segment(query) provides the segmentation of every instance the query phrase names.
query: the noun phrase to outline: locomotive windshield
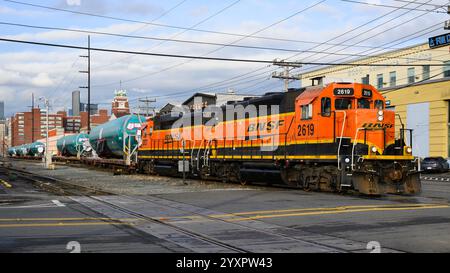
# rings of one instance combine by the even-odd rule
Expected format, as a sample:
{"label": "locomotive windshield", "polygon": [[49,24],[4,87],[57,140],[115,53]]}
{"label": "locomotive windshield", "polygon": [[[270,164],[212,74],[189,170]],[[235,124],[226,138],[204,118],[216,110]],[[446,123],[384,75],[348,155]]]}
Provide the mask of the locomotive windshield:
{"label": "locomotive windshield", "polygon": [[338,110],[343,110],[352,109],[352,103],[353,99],[347,98],[338,98],[340,99],[335,99],[335,109]]}
{"label": "locomotive windshield", "polygon": [[358,99],[358,108],[361,109],[370,109],[370,101],[367,99]]}
{"label": "locomotive windshield", "polygon": [[384,104],[382,100],[376,100],[374,104],[375,109],[383,110],[384,108]]}

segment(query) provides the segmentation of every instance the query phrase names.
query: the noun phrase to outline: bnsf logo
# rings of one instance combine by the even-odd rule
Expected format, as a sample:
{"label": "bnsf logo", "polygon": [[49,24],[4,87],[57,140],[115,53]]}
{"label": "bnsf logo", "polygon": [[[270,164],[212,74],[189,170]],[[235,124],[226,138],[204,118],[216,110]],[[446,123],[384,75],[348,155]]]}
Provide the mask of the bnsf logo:
{"label": "bnsf logo", "polygon": [[284,120],[281,120],[277,121],[273,121],[258,123],[253,124],[249,124],[247,131],[249,132],[266,130],[269,131],[274,129],[278,129],[279,127],[284,125]]}
{"label": "bnsf logo", "polygon": [[384,128],[389,129],[394,127],[394,125],[393,124],[381,123],[366,123],[361,126],[364,128],[380,128],[380,129]]}

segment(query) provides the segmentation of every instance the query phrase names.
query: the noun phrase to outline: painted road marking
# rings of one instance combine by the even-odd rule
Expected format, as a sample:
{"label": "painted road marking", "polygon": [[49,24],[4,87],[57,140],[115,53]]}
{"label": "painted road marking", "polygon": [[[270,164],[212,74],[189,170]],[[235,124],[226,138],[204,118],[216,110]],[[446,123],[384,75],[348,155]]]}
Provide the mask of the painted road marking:
{"label": "painted road marking", "polygon": [[12,188],[12,185],[6,181],[5,181],[1,179],[0,178],[0,183],[6,187],[7,188]]}
{"label": "painted road marking", "polygon": [[412,208],[414,207],[396,208],[375,208],[357,209],[353,209],[338,211],[340,210],[334,211],[328,211],[308,212],[300,213],[282,214],[264,215],[258,216],[260,215],[244,218],[232,219],[229,221],[241,221],[272,218],[289,217],[309,216],[318,215],[334,214],[347,213],[359,212],[382,211],[394,211],[409,210],[432,209],[449,208],[449,205],[435,205],[437,206],[423,207],[418,207]]}
{"label": "painted road marking", "polygon": [[129,221],[138,220],[135,218],[103,218],[89,217],[85,217],[83,218],[0,218],[0,222],[22,221],[73,221],[90,221],[94,220],[101,221]]}
{"label": "painted road marking", "polygon": [[59,200],[52,200],[52,204],[53,203],[58,207],[65,207],[64,203],[63,205]]}
{"label": "painted road marking", "polygon": [[32,224],[0,224],[0,228],[13,228],[34,227],[66,227],[81,226],[85,226],[106,225],[126,225],[130,226],[134,224],[131,223],[113,222],[74,222],[70,223],[52,223]]}
{"label": "painted road marking", "polygon": [[61,208],[66,206],[57,200],[52,200],[52,202],[51,203],[43,204],[28,205],[20,206],[0,206],[0,209],[27,209],[46,208]]}
{"label": "painted road marking", "polygon": [[382,211],[420,210],[421,209],[436,209],[449,208],[449,204],[407,204],[403,205],[364,205],[348,206],[330,207],[308,208],[295,209],[275,210],[271,210],[253,211],[224,214],[204,215],[206,216],[195,215],[155,218],[162,221],[174,221],[181,222],[183,219],[192,221],[199,220],[209,220],[205,217],[215,218],[228,221],[241,221],[272,218],[283,217],[293,217],[308,216],[359,212]]}

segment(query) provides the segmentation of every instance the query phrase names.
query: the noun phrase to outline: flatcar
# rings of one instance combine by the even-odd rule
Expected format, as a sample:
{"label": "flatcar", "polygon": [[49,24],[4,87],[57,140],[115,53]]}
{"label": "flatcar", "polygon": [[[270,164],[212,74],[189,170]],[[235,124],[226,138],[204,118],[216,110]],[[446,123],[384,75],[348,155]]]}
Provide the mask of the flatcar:
{"label": "flatcar", "polygon": [[[210,113],[202,109],[168,116],[158,116],[146,123],[141,132],[142,144],[138,151],[138,162],[139,170],[145,173],[179,175],[180,165],[193,176],[217,179],[224,181],[247,183],[254,181],[281,181],[289,185],[309,190],[340,192],[345,191],[354,191],[369,195],[379,195],[388,193],[403,194],[417,194],[421,192],[418,163],[412,152],[412,130],[406,129],[403,124],[396,124],[396,115],[394,111],[386,109],[385,99],[373,86],[356,83],[332,83],[325,86],[316,86],[278,93],[269,93],[261,97],[234,102]],[[240,109],[252,106],[257,109],[255,115],[233,113],[231,118],[228,114],[228,109],[232,106]],[[200,123],[184,124],[182,120],[200,120]],[[227,116],[224,121],[219,116]],[[399,130],[396,136],[396,125]]]}

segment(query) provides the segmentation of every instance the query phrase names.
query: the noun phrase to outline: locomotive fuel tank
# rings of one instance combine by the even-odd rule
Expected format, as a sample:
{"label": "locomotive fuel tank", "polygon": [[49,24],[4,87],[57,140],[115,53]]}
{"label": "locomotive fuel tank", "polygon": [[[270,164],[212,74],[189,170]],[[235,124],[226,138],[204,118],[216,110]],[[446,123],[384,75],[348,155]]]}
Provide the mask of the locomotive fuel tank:
{"label": "locomotive fuel tank", "polygon": [[66,156],[76,156],[84,150],[87,142],[89,142],[89,135],[84,133],[80,133],[80,134],[65,136],[57,140],[57,149],[59,154]]}
{"label": "locomotive fuel tank", "polygon": [[89,135],[89,140],[92,147],[100,157],[116,157],[120,158],[124,156],[125,152],[132,151],[137,147],[138,143],[137,135],[141,132],[139,130],[146,120],[145,117],[141,117],[136,115],[127,115],[95,127]]}

